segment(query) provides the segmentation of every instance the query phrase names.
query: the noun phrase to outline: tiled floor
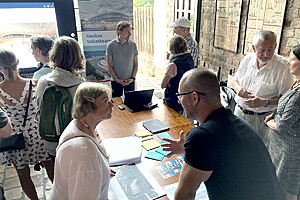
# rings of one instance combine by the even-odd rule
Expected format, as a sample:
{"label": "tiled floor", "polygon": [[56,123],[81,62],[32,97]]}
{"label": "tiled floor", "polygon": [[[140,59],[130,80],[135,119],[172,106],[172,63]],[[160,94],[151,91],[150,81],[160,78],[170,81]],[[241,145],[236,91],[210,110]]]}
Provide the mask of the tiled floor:
{"label": "tiled floor", "polygon": [[[0,183],[3,186],[6,199],[9,200],[25,200],[29,199],[22,190],[16,171],[13,166],[0,165]],[[31,165],[31,176],[34,183],[35,184],[39,199],[44,200],[49,199],[49,195],[52,185],[52,184],[48,178],[45,170],[43,169],[40,171],[34,171]],[[156,79],[155,77],[148,77],[142,74],[138,74],[136,81],[137,83],[137,90],[146,89],[155,89],[154,95],[158,98],[163,98],[163,91],[160,87],[161,81]]]}

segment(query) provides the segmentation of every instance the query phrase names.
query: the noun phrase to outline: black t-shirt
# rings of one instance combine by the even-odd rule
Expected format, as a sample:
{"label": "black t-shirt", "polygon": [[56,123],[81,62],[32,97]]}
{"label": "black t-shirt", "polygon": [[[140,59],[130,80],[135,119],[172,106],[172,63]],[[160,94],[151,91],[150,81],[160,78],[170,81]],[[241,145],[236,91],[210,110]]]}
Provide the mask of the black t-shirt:
{"label": "black t-shirt", "polygon": [[282,199],[283,194],[276,176],[275,170],[268,152],[265,146],[253,128],[250,127],[245,121],[234,115],[228,110],[221,108],[215,111],[207,117],[206,121],[198,127],[194,128],[188,133],[185,144],[185,162],[197,169],[205,171],[213,171],[210,177],[205,183],[210,200],[263,200],[271,200]]}
{"label": "black t-shirt", "polygon": [[8,118],[4,110],[3,111],[1,107],[0,110],[0,128],[2,128],[6,126],[8,122]]}

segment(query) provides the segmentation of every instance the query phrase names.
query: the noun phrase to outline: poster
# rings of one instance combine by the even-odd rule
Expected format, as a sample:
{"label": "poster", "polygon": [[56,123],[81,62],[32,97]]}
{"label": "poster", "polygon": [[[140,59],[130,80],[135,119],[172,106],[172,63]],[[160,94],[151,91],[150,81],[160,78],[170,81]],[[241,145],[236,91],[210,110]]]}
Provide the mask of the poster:
{"label": "poster", "polygon": [[217,47],[230,51],[235,52],[237,52],[238,42],[239,36],[240,22],[242,6],[242,0],[217,0],[216,20],[215,29],[214,46]]}
{"label": "poster", "polygon": [[115,28],[116,24],[120,21],[129,21],[131,24],[133,21],[133,4],[132,0],[79,0],[78,3],[81,27],[81,34],[83,46],[84,53],[86,57],[87,61],[87,79],[91,80],[102,81],[107,80],[111,80],[111,77],[106,68],[105,52],[107,44],[113,39],[116,38],[116,33]]}
{"label": "poster", "polygon": [[277,36],[277,52],[279,48],[279,42],[281,37],[283,20],[284,20],[285,10],[287,0],[275,0],[277,1],[269,0],[251,0],[250,2],[248,15],[247,22],[246,35],[244,49],[244,54],[252,52],[252,39],[254,34],[260,30],[269,30],[274,32]]}

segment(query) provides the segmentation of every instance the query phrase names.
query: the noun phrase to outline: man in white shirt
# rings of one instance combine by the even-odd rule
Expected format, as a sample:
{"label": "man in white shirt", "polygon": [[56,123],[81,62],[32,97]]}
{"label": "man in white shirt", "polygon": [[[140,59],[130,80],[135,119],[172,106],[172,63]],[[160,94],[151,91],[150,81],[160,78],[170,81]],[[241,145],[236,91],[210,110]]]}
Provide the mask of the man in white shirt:
{"label": "man in white shirt", "polygon": [[194,67],[197,67],[197,65],[199,54],[199,47],[198,43],[194,40],[190,33],[190,28],[191,24],[189,20],[187,18],[183,17],[179,18],[174,22],[170,25],[170,28],[173,28],[174,33],[181,36],[185,39],[188,49],[190,52],[193,58],[194,63]]}
{"label": "man in white shirt", "polygon": [[287,60],[283,57],[275,53],[276,45],[277,45],[275,32],[262,30],[255,34],[253,38],[253,52],[246,55],[241,62],[232,82],[233,87],[237,94],[235,98],[237,105],[235,109],[235,114],[249,122],[256,130],[266,145],[268,144],[268,134],[269,132],[267,127],[264,123],[264,118],[274,110],[276,109],[279,98],[292,86],[293,79],[289,72],[287,65]]}

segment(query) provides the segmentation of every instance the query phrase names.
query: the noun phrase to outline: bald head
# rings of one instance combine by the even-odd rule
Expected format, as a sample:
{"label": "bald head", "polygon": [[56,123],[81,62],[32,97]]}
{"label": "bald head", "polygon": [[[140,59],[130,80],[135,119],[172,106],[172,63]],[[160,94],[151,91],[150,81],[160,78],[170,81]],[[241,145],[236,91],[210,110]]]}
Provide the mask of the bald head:
{"label": "bald head", "polygon": [[205,93],[205,98],[209,104],[219,104],[220,102],[220,88],[219,83],[215,74],[215,73],[210,70],[206,69],[196,68],[186,72],[183,76],[180,82],[180,88],[185,91],[183,92],[190,91],[197,91]]}

